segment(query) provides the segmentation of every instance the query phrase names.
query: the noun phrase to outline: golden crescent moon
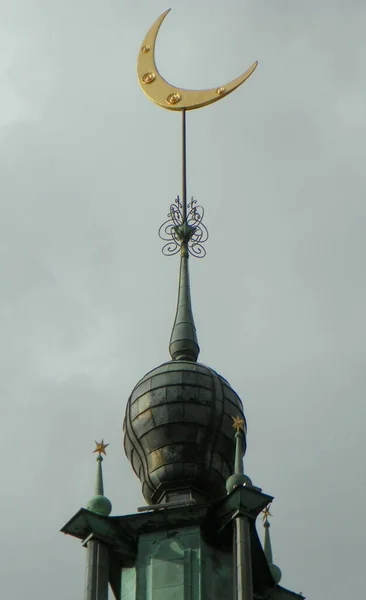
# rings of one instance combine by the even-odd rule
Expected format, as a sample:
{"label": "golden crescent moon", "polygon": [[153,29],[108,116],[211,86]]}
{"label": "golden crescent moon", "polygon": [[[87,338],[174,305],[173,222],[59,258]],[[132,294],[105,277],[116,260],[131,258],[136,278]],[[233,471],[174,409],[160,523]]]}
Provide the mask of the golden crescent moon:
{"label": "golden crescent moon", "polygon": [[157,68],[155,60],[155,47],[157,35],[161,25],[170,10],[169,8],[156,20],[146,35],[139,52],[137,68],[139,82],[143,91],[151,101],[164,108],[177,111],[186,110],[193,110],[213,103],[223,98],[240,86],[254,71],[258,65],[257,61],[244,73],[237,78],[222,86],[206,90],[187,90],[175,87],[166,81],[160,74]]}

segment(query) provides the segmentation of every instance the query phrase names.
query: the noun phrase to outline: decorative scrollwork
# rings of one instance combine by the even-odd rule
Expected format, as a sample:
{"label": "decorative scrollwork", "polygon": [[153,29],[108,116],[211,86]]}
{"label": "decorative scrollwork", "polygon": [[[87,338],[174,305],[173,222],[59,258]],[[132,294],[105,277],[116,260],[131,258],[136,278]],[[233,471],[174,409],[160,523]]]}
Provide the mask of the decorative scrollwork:
{"label": "decorative scrollwork", "polygon": [[181,248],[183,243],[185,243],[190,254],[198,258],[204,258],[206,251],[202,244],[208,240],[208,231],[203,223],[204,211],[203,207],[197,204],[197,201],[192,197],[191,201],[187,206],[187,212],[185,220],[184,218],[183,205],[178,195],[175,201],[171,204],[168,216],[168,220],[163,223],[159,229],[159,236],[162,240],[167,242],[162,249],[163,254],[167,256],[171,256],[178,253]]}

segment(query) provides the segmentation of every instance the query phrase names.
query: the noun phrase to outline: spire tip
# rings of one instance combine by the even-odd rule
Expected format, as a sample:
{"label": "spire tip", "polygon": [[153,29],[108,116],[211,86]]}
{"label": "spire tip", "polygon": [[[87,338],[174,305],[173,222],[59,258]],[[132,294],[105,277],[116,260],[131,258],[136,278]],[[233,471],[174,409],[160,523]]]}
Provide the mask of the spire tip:
{"label": "spire tip", "polygon": [[102,454],[106,455],[105,449],[110,444],[104,444],[103,437],[100,443],[95,441],[96,447],[93,453],[99,453],[96,459],[97,463],[97,471],[96,475],[94,496],[88,503],[86,507],[92,512],[102,515],[107,516],[111,513],[112,505],[109,499],[104,496],[103,474],[102,467],[102,463],[103,459]]}

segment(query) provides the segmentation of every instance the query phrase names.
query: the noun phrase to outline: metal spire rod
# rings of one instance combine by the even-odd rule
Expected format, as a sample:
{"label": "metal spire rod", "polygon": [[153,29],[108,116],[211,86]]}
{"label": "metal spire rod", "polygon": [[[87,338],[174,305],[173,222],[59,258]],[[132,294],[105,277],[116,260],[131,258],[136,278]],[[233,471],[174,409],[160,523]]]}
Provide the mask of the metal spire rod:
{"label": "metal spire rod", "polygon": [[186,160],[187,156],[186,147],[186,110],[184,109],[180,112],[182,112],[182,206],[183,224],[186,224],[187,218],[187,169]]}
{"label": "metal spire rod", "polygon": [[208,233],[207,229],[203,223],[204,211],[203,207],[197,204],[197,201],[192,197],[189,204],[187,198],[187,139],[186,110],[182,109],[181,135],[182,189],[182,194],[180,198],[179,194],[170,206],[170,210],[168,214],[168,220],[163,223],[159,229],[159,236],[162,240],[167,242],[162,249],[163,254],[170,256],[183,251],[183,249],[192,255],[198,258],[204,257],[206,253],[203,244],[208,240]]}
{"label": "metal spire rod", "polygon": [[189,224],[189,217],[187,199],[186,132],[186,111],[182,109],[182,190],[181,211],[181,222],[178,226],[180,252],[181,256],[177,307],[176,314],[169,346],[170,353],[173,360],[180,360],[197,361],[199,353],[199,348],[194,321],[192,310],[188,262],[189,257],[188,246],[194,232],[194,227]]}
{"label": "metal spire rod", "polygon": [[177,307],[176,314],[169,346],[170,353],[173,360],[183,360],[196,361],[200,351],[197,338],[192,309],[191,302],[190,284],[188,262],[189,257],[188,246],[194,230],[188,224],[189,217],[187,199],[187,157],[186,134],[186,110],[182,109],[182,188],[181,211],[181,222],[179,226],[179,243],[181,256],[178,295]]}

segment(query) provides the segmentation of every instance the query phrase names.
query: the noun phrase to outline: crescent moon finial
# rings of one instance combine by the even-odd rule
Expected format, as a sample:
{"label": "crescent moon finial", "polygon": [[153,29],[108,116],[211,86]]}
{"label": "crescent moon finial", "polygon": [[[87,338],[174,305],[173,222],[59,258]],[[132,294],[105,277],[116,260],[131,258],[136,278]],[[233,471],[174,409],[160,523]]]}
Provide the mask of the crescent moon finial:
{"label": "crescent moon finial", "polygon": [[166,81],[159,72],[155,60],[155,50],[156,40],[161,24],[170,11],[170,8],[158,17],[146,35],[139,51],[137,67],[138,78],[141,88],[148,98],[158,105],[166,109],[178,111],[195,109],[209,105],[221,99],[229,94],[246,81],[256,68],[259,62],[254,62],[248,70],[237,78],[228,83],[215,88],[204,90],[187,90],[174,86]]}

